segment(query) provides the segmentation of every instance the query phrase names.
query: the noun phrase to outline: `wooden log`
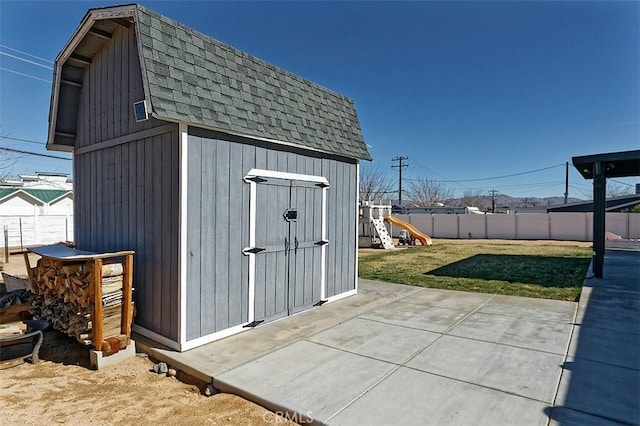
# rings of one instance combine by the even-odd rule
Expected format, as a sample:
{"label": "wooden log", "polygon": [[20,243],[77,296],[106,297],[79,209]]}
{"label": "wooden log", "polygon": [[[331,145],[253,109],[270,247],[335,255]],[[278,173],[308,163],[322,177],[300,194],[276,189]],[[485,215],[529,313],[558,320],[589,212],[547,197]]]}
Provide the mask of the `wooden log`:
{"label": "wooden log", "polygon": [[116,336],[121,334],[119,325],[118,327],[113,327],[103,330],[103,340],[107,339],[107,338]]}
{"label": "wooden log", "polygon": [[123,274],[124,267],[122,263],[118,262],[116,263],[109,263],[103,264],[102,271],[102,278],[109,277],[119,276]]}
{"label": "wooden log", "polygon": [[121,349],[121,344],[119,339],[115,337],[111,337],[106,339],[102,342],[101,349],[104,356],[109,356],[114,354]]}

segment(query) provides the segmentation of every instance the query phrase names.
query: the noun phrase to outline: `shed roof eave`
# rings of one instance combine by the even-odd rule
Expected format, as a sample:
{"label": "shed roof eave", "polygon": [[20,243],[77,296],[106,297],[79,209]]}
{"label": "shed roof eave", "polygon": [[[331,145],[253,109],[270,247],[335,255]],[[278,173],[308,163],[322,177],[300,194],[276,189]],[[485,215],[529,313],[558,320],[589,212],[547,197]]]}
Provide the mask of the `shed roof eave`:
{"label": "shed roof eave", "polygon": [[[55,132],[57,121],[59,97],[60,82],[62,71],[62,67],[70,56],[92,27],[95,21],[110,17],[135,16],[136,4],[129,4],[127,5],[117,6],[105,8],[96,8],[88,10],[77,29],[56,58],[54,66],[54,71],[50,104],[48,136],[47,141],[45,146],[47,150],[62,151],[70,152],[66,148],[60,149],[61,145],[55,144]],[[73,146],[69,148],[73,151]]]}
{"label": "shed roof eave", "polygon": [[271,143],[312,152],[337,156],[355,160],[363,160],[372,161],[372,157],[366,158],[356,157],[352,157],[344,155],[340,155],[332,152],[326,151],[303,145],[280,140],[273,139],[247,134],[240,132],[236,132],[226,129],[217,128],[214,126],[209,126],[198,123],[193,123],[178,121],[172,118],[163,116],[156,113],[152,113],[153,117],[159,120],[178,123],[191,127],[218,132],[234,136],[258,141]]}
{"label": "shed roof eave", "polygon": [[52,143],[47,142],[46,148],[47,150],[63,152],[69,152],[73,153],[74,149],[74,147],[73,146],[60,144]]}

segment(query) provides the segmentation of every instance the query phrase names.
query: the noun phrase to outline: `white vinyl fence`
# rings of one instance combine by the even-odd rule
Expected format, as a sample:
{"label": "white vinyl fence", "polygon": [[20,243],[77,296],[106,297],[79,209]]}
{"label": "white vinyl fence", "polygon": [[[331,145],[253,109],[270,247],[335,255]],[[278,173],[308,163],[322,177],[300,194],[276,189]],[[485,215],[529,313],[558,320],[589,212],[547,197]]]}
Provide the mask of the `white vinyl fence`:
{"label": "white vinyl fence", "polygon": [[0,216],[0,225],[3,231],[2,238],[2,246],[4,249],[5,243],[5,236],[8,237],[8,247],[12,249],[21,248],[29,246],[42,245],[54,243],[62,241],[73,241],[74,237],[73,230],[73,216],[63,215],[46,215],[42,216]]}
{"label": "white vinyl fence", "polygon": [[[456,215],[430,214],[397,215],[398,219],[409,223],[428,235],[437,238],[466,239],[501,239],[593,241],[593,213],[528,213],[526,214],[491,214],[485,215],[463,214]],[[607,213],[605,230],[625,238],[640,239],[640,214],[634,213]],[[396,236],[401,229],[394,225],[392,233]]]}

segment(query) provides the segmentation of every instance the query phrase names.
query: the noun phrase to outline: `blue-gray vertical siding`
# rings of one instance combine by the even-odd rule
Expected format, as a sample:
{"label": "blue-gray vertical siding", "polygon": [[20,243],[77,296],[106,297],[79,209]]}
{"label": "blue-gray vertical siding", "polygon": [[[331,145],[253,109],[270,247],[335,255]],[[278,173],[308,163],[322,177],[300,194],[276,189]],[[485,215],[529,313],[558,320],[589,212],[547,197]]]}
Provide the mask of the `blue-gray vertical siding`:
{"label": "blue-gray vertical siding", "polygon": [[327,247],[326,268],[327,298],[355,289],[356,271],[356,220],[357,192],[356,180],[357,166],[354,160],[324,158],[320,155],[289,151],[284,147],[238,139],[231,141],[222,139],[220,135],[190,128],[188,146],[187,235],[187,341],[244,323],[248,320],[248,259],[241,250],[249,245],[249,202],[250,186],[243,181],[243,176],[253,168],[327,177],[330,184],[327,202],[327,228],[329,243]]}
{"label": "blue-gray vertical siding", "polygon": [[76,245],[80,249],[94,251],[135,250],[134,263],[134,299],[136,303],[135,323],[173,340],[178,340],[179,192],[179,157],[178,126],[164,133],[98,150],[90,151],[92,145],[167,124],[154,119],[137,123],[133,115],[133,103],[144,99],[142,76],[136,48],[134,28],[116,28],[111,40],[105,43],[92,59],[91,64],[84,69],[78,114],[75,148],[89,150],[74,157],[74,220]]}
{"label": "blue-gray vertical siding", "polygon": [[133,103],[145,99],[142,76],[135,38],[134,26],[128,29],[118,27],[114,32],[111,40],[105,43],[93,57],[90,65],[84,69],[82,80],[82,90],[79,104],[75,147],[79,148],[162,125],[167,124],[151,117],[148,121],[136,122],[133,112]]}
{"label": "blue-gray vertical siding", "polygon": [[135,250],[134,261],[134,299],[136,303],[136,323],[150,330],[174,340],[178,339],[178,328],[179,202],[179,169],[178,132],[175,131],[96,151],[89,152],[76,156],[74,164],[76,247],[97,252],[108,252],[122,250]]}

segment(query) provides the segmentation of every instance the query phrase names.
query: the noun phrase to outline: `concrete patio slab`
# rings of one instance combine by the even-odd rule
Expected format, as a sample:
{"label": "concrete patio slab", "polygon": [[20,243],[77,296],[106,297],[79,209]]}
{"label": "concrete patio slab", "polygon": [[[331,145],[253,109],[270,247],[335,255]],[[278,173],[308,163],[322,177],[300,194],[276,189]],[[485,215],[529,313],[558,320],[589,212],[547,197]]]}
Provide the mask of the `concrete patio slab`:
{"label": "concrete patio slab", "polygon": [[[568,354],[569,356],[591,361],[594,361],[632,369],[636,369],[640,368],[640,323],[635,331],[607,330],[604,332],[598,332],[582,326],[575,326],[574,337],[571,341]],[[626,350],[620,350],[621,344]]]}
{"label": "concrete patio slab", "polygon": [[604,418],[591,415],[563,407],[554,407],[550,409],[550,419],[549,426],[590,426],[588,425],[597,426],[620,426],[619,422]]}
{"label": "concrete patio slab", "polygon": [[400,326],[435,332],[443,332],[467,316],[469,312],[457,310],[399,302],[394,302],[373,310],[361,315],[361,318],[377,321]]}
{"label": "concrete patio slab", "polygon": [[134,334],[138,348],[159,359],[166,359],[173,366],[199,379],[208,381],[215,375],[228,369],[250,361],[258,357],[352,318],[356,317],[360,314],[384,305],[403,297],[423,290],[412,286],[367,280],[359,280],[360,286],[358,294],[333,303],[326,304],[321,307],[302,312],[292,317],[264,325],[184,352],[177,352],[138,334]]}
{"label": "concrete patio slab", "polygon": [[576,303],[542,299],[510,296],[496,295],[478,310],[478,312],[503,315],[545,321],[553,321],[567,323],[572,323],[574,319],[576,311]]}
{"label": "concrete patio slab", "polygon": [[399,364],[403,363],[437,339],[440,335],[435,333],[387,324],[359,318],[355,318],[310,337],[309,341],[317,343],[384,361]]}
{"label": "concrete patio slab", "polygon": [[[619,256],[608,251],[605,257],[605,280],[586,280],[580,303],[485,295],[405,286],[360,280],[359,294],[179,354],[153,343],[136,343],[157,358],[197,376],[207,378],[224,391],[233,392],[273,410],[290,413],[331,424],[434,424],[549,424],[573,425],[621,423],[640,424],[640,358],[633,368],[639,351],[640,293],[640,265],[639,254]],[[571,323],[574,312],[581,325]]]}
{"label": "concrete patio slab", "polygon": [[395,369],[395,365],[306,341],[301,341],[214,377],[213,385],[221,390],[237,394],[252,400],[264,401],[266,406],[285,407],[288,411],[310,417],[323,423]]}
{"label": "concrete patio slab", "polygon": [[330,420],[331,425],[422,425],[546,425],[548,419],[544,411],[546,404],[541,402],[479,386],[407,368],[400,368],[356,401]]}
{"label": "concrete patio slab", "polygon": [[476,309],[495,297],[494,295],[479,293],[473,293],[449,290],[431,289],[424,291],[417,292],[399,299],[400,302],[451,309],[463,311],[471,311]]}
{"label": "concrete patio slab", "polygon": [[477,312],[472,314],[448,333],[455,336],[464,337],[541,351],[564,355],[567,350],[573,325],[557,322],[552,322]]}
{"label": "concrete patio slab", "polygon": [[[615,302],[611,301],[600,303],[594,302],[592,298],[588,303],[580,305],[578,309],[575,323],[579,325],[606,330],[615,331],[621,331],[629,333],[634,333],[638,331],[638,312],[631,309],[625,308],[625,303],[622,301]],[[607,297],[603,295],[598,298]]]}
{"label": "concrete patio slab", "polygon": [[604,418],[628,424],[637,424],[640,420],[640,407],[638,401],[638,392],[640,388],[640,373],[636,370],[620,367],[574,358],[568,358],[558,392],[556,405]]}
{"label": "concrete patio slab", "polygon": [[558,381],[561,375],[564,356],[498,344],[444,335],[405,365],[423,371],[503,391],[549,403],[553,402]]}

